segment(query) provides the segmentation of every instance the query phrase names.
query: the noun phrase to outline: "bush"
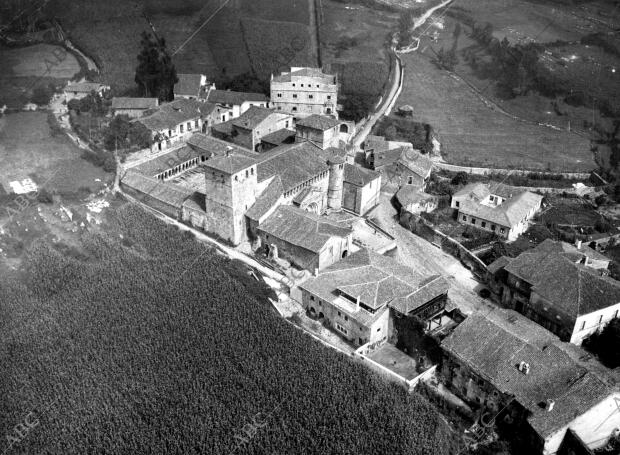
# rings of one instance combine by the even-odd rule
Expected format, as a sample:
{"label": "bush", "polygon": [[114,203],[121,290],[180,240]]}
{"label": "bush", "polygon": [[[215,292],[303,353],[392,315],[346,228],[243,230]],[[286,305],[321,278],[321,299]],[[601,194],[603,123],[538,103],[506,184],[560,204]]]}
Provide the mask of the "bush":
{"label": "bush", "polygon": [[35,87],[32,94],[31,98],[31,102],[40,106],[49,104],[50,101],[55,91],[49,86],[44,86],[38,85],[40,86]]}
{"label": "bush", "polygon": [[617,348],[620,346],[620,319],[615,318],[600,332],[595,333],[585,340],[584,341],[584,346],[589,350],[597,355],[604,364],[610,368],[615,368],[620,366],[620,349]]}
{"label": "bush", "polygon": [[452,178],[450,183],[455,186],[462,185],[467,185],[469,177],[469,174],[465,172],[459,172]]}

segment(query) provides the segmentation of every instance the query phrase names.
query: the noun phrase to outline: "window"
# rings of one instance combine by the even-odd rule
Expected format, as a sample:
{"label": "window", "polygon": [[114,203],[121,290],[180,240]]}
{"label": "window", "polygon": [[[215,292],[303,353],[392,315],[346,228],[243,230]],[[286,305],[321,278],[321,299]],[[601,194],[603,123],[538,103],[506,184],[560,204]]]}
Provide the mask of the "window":
{"label": "window", "polygon": [[331,100],[331,95],[327,95],[327,99],[330,100]]}
{"label": "window", "polygon": [[254,168],[251,168],[250,172],[252,176],[253,174],[254,176]]}
{"label": "window", "polygon": [[586,320],[582,321],[581,329],[579,330],[583,330],[585,329],[586,321],[584,321]]}
{"label": "window", "polygon": [[381,331],[381,327],[378,327],[377,330],[377,332],[380,332]]}
{"label": "window", "polygon": [[489,198],[492,203],[494,200],[494,196],[491,195]]}
{"label": "window", "polygon": [[199,120],[195,120],[195,128],[197,128],[198,130],[199,126]]}
{"label": "window", "polygon": [[344,319],[346,320],[344,321],[348,321],[348,317],[346,314]]}
{"label": "window", "polygon": [[361,338],[359,338],[359,343],[357,344],[363,345],[364,343],[363,344],[363,339]]}
{"label": "window", "polygon": [[183,133],[184,131],[184,125],[180,124],[182,125],[179,125],[179,129],[180,133]]}
{"label": "window", "polygon": [[341,312],[339,310],[338,312],[338,316],[341,316]]}
{"label": "window", "polygon": [[277,95],[278,98],[281,98],[282,96],[281,92],[280,94],[279,92]]}
{"label": "window", "polygon": [[313,95],[311,94],[309,95],[308,96],[309,99],[313,99]]}
{"label": "window", "polygon": [[245,171],[246,177],[247,179],[249,176],[249,171],[247,170]]}
{"label": "window", "polygon": [[192,130],[191,122],[187,122],[187,130],[190,131]]}
{"label": "window", "polygon": [[602,314],[599,318],[599,324],[601,324],[603,319],[603,315]]}
{"label": "window", "polygon": [[314,301],[315,300],[314,296],[311,295],[310,298],[311,301]]}
{"label": "window", "polygon": [[294,83],[292,83],[292,86],[294,87],[297,85]]}
{"label": "window", "polygon": [[235,182],[236,181],[238,181],[238,177],[236,174],[234,177]]}
{"label": "window", "polygon": [[505,229],[504,228],[500,228],[500,234],[504,234],[505,233]]}
{"label": "window", "polygon": [[319,300],[318,303],[319,306],[322,306],[322,301]]}
{"label": "window", "polygon": [[619,310],[616,310],[614,314],[614,319],[617,318],[618,318],[619,312]]}
{"label": "window", "polygon": [[293,98],[296,99],[297,98],[297,94],[293,94]]}
{"label": "window", "polygon": [[300,83],[301,87],[305,87],[304,86],[303,82],[301,85]]}
{"label": "window", "polygon": [[408,179],[408,184],[413,184],[413,176],[409,176]]}
{"label": "window", "polygon": [[319,84],[316,84],[316,88],[319,88]]}
{"label": "window", "polygon": [[346,329],[340,325],[341,324],[336,323],[336,329],[345,334],[347,334],[348,333]]}
{"label": "window", "polygon": [[486,222],[482,221],[484,222],[481,222],[481,227],[484,228],[486,227]]}
{"label": "window", "polygon": [[492,224],[491,226],[491,230],[494,231],[496,230],[496,225]]}
{"label": "window", "polygon": [[462,218],[463,221],[467,221],[467,218],[464,214]]}
{"label": "window", "polygon": [[460,206],[460,202],[459,201],[455,201],[455,206],[458,208]]}
{"label": "window", "polygon": [[471,224],[475,225],[476,223],[476,219],[474,218],[471,219]]}
{"label": "window", "polygon": [[285,123],[285,128],[288,128],[289,127],[289,123],[288,119]]}
{"label": "window", "polygon": [[292,107],[292,111],[295,112],[297,111],[297,107]]}

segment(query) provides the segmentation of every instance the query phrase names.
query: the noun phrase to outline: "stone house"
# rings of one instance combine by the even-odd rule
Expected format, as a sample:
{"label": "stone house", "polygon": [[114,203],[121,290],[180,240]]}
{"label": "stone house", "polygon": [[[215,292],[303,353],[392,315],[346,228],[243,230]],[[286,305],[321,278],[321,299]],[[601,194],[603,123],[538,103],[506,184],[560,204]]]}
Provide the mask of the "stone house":
{"label": "stone house", "polygon": [[604,446],[620,424],[620,415],[617,405],[620,400],[620,394],[609,378],[592,371],[573,357],[569,348],[548,332],[515,312],[500,310],[485,314],[473,313],[440,343],[445,355],[441,367],[441,377],[452,391],[469,403],[482,409],[482,420],[501,422],[528,440],[531,450],[527,453],[556,454],[568,432],[576,434],[590,451]]}
{"label": "stone house", "polygon": [[376,253],[367,249],[361,249],[327,268],[300,285],[303,306],[312,315],[324,320],[344,338],[357,345],[362,345],[386,340],[390,335],[391,327],[391,318],[416,316],[426,320],[444,309],[449,285],[442,277],[423,278],[412,269],[399,263],[393,259]]}
{"label": "stone house", "polygon": [[333,118],[315,114],[298,119],[296,123],[296,142],[311,141],[323,149],[331,147],[338,147],[340,144],[339,135],[341,122]]}
{"label": "stone house", "polygon": [[396,194],[395,197],[399,209],[410,213],[419,214],[425,212],[431,212],[439,206],[439,198],[438,196],[422,192],[412,185],[403,185]]}
{"label": "stone house", "polygon": [[451,207],[457,211],[458,221],[463,224],[474,226],[479,229],[492,232],[509,241],[515,241],[529,226],[529,222],[540,209],[543,196],[526,191],[518,191],[502,185],[491,185],[480,183],[472,183],[452,195]]}
{"label": "stone house", "polygon": [[93,92],[100,97],[104,95],[104,93],[110,90],[110,86],[98,83],[86,82],[82,82],[72,83],[70,82],[63,90],[65,97],[65,102],[67,103],[74,99],[80,99],[84,98]]}
{"label": "stone house", "polygon": [[253,106],[265,108],[269,107],[269,98],[265,95],[260,93],[240,92],[225,90],[210,89],[205,99],[208,103],[214,103],[220,108],[219,115],[219,122],[226,122],[232,119],[237,118]]}
{"label": "stone house", "polygon": [[503,305],[519,312],[559,336],[561,340],[579,345],[594,332],[602,330],[609,322],[620,315],[620,282],[601,275],[599,271],[586,264],[595,251],[583,252],[576,248],[571,250],[569,245],[557,245],[561,242],[547,240],[536,248],[523,253],[516,258],[501,258],[490,265],[490,287]]}
{"label": "stone house", "polygon": [[184,143],[196,132],[202,132],[204,123],[211,115],[215,108],[215,105],[194,100],[186,99],[182,98],[162,105],[153,113],[147,116],[138,118],[134,120],[141,123],[152,132],[154,140],[152,147],[152,152],[159,152],[180,143]]}
{"label": "stone house", "polygon": [[344,167],[343,193],[342,204],[343,208],[361,216],[365,214],[379,203],[379,199],[381,190],[381,173],[363,168],[345,162]]}
{"label": "stone house", "polygon": [[294,127],[294,121],[292,116],[287,114],[277,112],[270,109],[252,106],[237,118],[213,126],[212,130],[212,134],[216,137],[232,142],[248,149],[260,152],[263,150],[262,138],[273,133],[290,132]]}
{"label": "stone house", "polygon": [[293,206],[281,205],[257,227],[257,233],[260,243],[269,257],[284,259],[301,268],[309,270],[322,270],[348,255],[351,249],[352,241],[352,229],[342,226],[316,214]]}
{"label": "stone house", "polygon": [[158,98],[143,98],[121,97],[113,97],[111,108],[114,115],[126,115],[132,118],[142,117],[149,110],[157,109],[159,105],[159,101]]}
{"label": "stone house", "polygon": [[271,105],[274,109],[292,114],[297,118],[302,118],[314,114],[338,117],[337,111],[338,107],[337,100],[339,86],[337,80],[337,76],[324,73],[321,69],[304,67],[292,67],[290,71],[271,77]]}

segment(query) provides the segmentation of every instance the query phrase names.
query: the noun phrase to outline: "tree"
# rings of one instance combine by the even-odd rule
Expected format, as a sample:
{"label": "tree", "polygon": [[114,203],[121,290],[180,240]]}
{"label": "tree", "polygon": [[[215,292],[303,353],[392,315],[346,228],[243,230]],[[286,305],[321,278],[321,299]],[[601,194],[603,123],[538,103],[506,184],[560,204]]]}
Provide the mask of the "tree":
{"label": "tree", "polygon": [[42,85],[44,86],[37,86],[33,91],[31,99],[32,102],[38,105],[47,105],[50,101],[53,94],[53,90],[48,86]]}
{"label": "tree", "polygon": [[145,126],[138,122],[131,122],[128,116],[124,115],[120,115],[115,117],[110,123],[107,128],[104,135],[104,146],[106,150],[112,151],[118,149],[124,149],[133,147],[142,148],[149,148],[153,143],[153,138],[151,132]]}
{"label": "tree", "polygon": [[468,179],[469,175],[466,172],[462,171],[456,174],[451,180],[451,184],[456,186],[457,185],[465,185],[468,183]]}
{"label": "tree", "polygon": [[393,141],[397,139],[398,133],[397,128],[393,125],[391,125],[386,128],[384,135],[385,139],[389,141]]}
{"label": "tree", "polygon": [[617,346],[620,346],[620,319],[615,318],[599,333],[594,334],[584,341],[585,346],[599,356],[602,362],[608,367],[613,368],[620,366],[620,351]]}
{"label": "tree", "polygon": [[143,91],[145,97],[148,96],[156,97],[161,101],[170,101],[174,99],[174,86],[178,81],[176,70],[171,58],[166,48],[165,39],[156,37],[143,31],[141,39],[141,50],[138,56],[138,65],[136,69],[135,81]]}

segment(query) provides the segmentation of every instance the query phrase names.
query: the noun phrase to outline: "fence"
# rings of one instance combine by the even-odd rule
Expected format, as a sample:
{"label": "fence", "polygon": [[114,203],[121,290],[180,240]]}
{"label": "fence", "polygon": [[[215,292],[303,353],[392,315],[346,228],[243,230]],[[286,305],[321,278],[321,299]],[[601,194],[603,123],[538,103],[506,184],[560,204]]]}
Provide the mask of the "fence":
{"label": "fence", "polygon": [[457,258],[481,280],[485,280],[488,271],[487,267],[482,260],[460,243],[442,232],[438,231],[423,218],[417,215],[403,210],[400,216],[400,224],[408,229],[412,232],[439,247],[444,251]]}

